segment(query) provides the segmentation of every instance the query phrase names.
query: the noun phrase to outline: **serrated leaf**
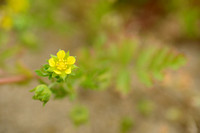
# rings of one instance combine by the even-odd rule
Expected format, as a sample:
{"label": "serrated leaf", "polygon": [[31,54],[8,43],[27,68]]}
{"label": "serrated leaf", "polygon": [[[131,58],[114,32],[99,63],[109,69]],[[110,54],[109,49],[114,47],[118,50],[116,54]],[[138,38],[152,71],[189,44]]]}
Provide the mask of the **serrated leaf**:
{"label": "serrated leaf", "polygon": [[170,66],[171,64],[171,63],[176,56],[170,51],[169,51],[165,57],[160,67],[161,71],[162,70]]}
{"label": "serrated leaf", "polygon": [[125,40],[121,45],[121,47],[119,49],[118,56],[118,60],[120,60],[121,64],[126,65],[130,63],[133,57],[133,55],[136,49],[137,45],[131,40]]}
{"label": "serrated leaf", "polygon": [[40,70],[35,70],[35,71],[38,76],[45,77],[49,75],[48,73],[45,73]]}
{"label": "serrated leaf", "polygon": [[148,87],[152,87],[153,86],[153,82],[151,77],[150,76],[147,71],[144,71],[140,70],[136,72],[138,73],[137,74],[141,82],[143,83]]}
{"label": "serrated leaf", "polygon": [[55,58],[56,60],[57,56],[51,54],[51,56],[50,54],[51,58]]}
{"label": "serrated leaf", "polygon": [[117,90],[118,90],[123,94],[125,95],[126,94],[130,91],[131,87],[130,89],[130,85],[131,81],[130,72],[125,69],[126,70],[122,70],[118,75],[116,82]]}
{"label": "serrated leaf", "polygon": [[170,64],[170,67],[175,70],[176,70],[180,67],[186,63],[186,59],[183,55],[179,55],[177,56],[173,59],[171,66]]}
{"label": "serrated leaf", "polygon": [[149,71],[151,71],[155,79],[160,80],[162,80],[164,76],[162,73],[162,68],[161,70],[163,62],[168,53],[168,48],[161,48],[163,49],[158,49],[156,53],[152,59],[149,69]]}
{"label": "serrated leaf", "polygon": [[145,49],[142,49],[144,50],[140,53],[139,54],[136,64],[137,69],[142,69],[140,70],[145,69],[147,70],[149,67],[149,65],[156,50],[156,48],[154,47],[149,47]]}

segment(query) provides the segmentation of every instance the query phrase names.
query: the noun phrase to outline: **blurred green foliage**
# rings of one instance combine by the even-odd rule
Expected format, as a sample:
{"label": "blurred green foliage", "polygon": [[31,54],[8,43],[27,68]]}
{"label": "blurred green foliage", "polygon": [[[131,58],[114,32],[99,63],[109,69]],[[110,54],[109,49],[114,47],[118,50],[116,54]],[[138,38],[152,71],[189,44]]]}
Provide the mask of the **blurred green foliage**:
{"label": "blurred green foliage", "polygon": [[87,108],[82,106],[75,106],[75,107],[71,109],[69,116],[74,125],[79,126],[85,124],[89,121],[89,112]]}
{"label": "blurred green foliage", "polygon": [[129,117],[125,117],[121,120],[120,131],[122,133],[127,133],[131,132],[132,128],[133,130],[134,125],[134,121]]}
{"label": "blurred green foliage", "polygon": [[143,99],[141,99],[137,104],[137,108],[138,110],[142,115],[147,117],[151,115],[155,107],[154,103],[149,100]]}
{"label": "blurred green foliage", "polygon": [[155,47],[149,46],[142,50],[142,52],[138,55],[136,65],[136,69],[138,76],[143,83],[149,87],[153,85],[153,78],[155,78],[157,80],[163,80],[164,76],[164,75],[163,71],[167,68],[170,68],[176,70],[182,66],[186,63],[186,58],[181,54],[177,54],[173,52],[168,48],[167,47],[161,48],[154,46]]}
{"label": "blurred green foliage", "polygon": [[170,4],[168,5],[172,8],[169,8],[176,13],[177,20],[178,19],[180,21],[181,27],[183,34],[186,38],[191,38],[191,39],[195,38],[199,38],[200,36],[200,31],[198,30],[200,19],[200,5],[198,0],[184,0],[186,1],[178,0],[171,0]]}

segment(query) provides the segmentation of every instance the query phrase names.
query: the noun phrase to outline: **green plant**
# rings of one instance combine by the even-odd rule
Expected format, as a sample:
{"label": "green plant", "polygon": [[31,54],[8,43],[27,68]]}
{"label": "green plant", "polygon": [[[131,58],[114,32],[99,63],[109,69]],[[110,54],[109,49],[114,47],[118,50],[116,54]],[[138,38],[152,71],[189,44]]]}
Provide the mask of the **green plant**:
{"label": "green plant", "polygon": [[75,106],[75,107],[71,109],[69,116],[71,120],[74,124],[74,125],[79,126],[88,122],[89,116],[89,112],[87,108],[82,106]]}
{"label": "green plant", "polygon": [[136,63],[136,71],[139,78],[141,82],[150,87],[154,84],[153,83],[154,79],[162,81],[164,77],[164,71],[169,68],[170,69],[176,70],[178,69],[186,63],[186,58],[181,54],[177,54],[167,47],[159,47],[153,46],[155,47],[149,46],[145,48],[138,54],[138,55]]}
{"label": "green plant", "polygon": [[74,64],[76,60],[75,57],[69,55],[69,50],[66,54],[64,50],[60,50],[57,52],[57,56],[53,55],[50,56],[52,57],[48,60],[48,64],[43,65],[41,69],[40,70],[36,70],[37,75],[43,77],[48,77],[48,79],[52,82],[48,84],[42,81],[42,84],[35,88],[36,89],[31,90],[31,92],[35,92],[35,94],[33,97],[33,99],[39,100],[45,103],[42,105],[44,105],[47,103],[51,95],[51,93],[55,94],[55,96],[56,98],[64,96],[73,92],[72,88],[68,87],[68,80],[70,77],[70,75],[74,75],[74,74],[73,70],[79,68]]}
{"label": "green plant", "polygon": [[133,130],[134,125],[134,121],[129,117],[124,117],[121,121],[120,128],[120,132],[122,133],[126,133],[131,132],[132,128]]}
{"label": "green plant", "polygon": [[[108,89],[114,89],[123,95],[129,94],[134,84],[135,76],[143,84],[147,87],[152,87],[159,82],[163,80],[168,70],[177,70],[186,63],[186,58],[182,53],[174,52],[173,48],[166,46],[149,45],[149,44],[140,45],[136,39],[130,39],[129,34],[129,21],[132,20],[132,13],[128,14],[123,14],[124,12],[116,8],[115,4],[120,6],[121,1],[103,0],[98,0],[84,5],[85,1],[78,0],[76,1],[52,0],[44,0],[36,2],[32,0],[19,0],[17,3],[13,0],[6,0],[6,3],[0,3],[0,63],[0,71],[6,71],[10,72],[11,66],[14,74],[19,74],[16,76],[1,79],[0,84],[15,83],[30,81],[33,79],[37,79],[39,83],[35,88],[30,91],[34,93],[33,99],[41,101],[44,107],[52,96],[56,99],[68,97],[73,101],[78,95],[76,90],[80,89],[100,91]],[[38,47],[38,38],[35,33],[47,33],[52,32],[55,37],[54,32],[63,34],[67,41],[75,40],[79,43],[84,44],[77,48],[77,58],[62,50],[57,53],[57,56],[52,55],[47,64],[42,65],[40,69],[35,71],[37,76],[24,64],[19,61],[22,54]],[[189,7],[185,8],[187,4],[185,4],[183,9],[179,7],[177,18],[181,20],[182,27],[186,34],[190,36],[198,35],[197,24],[198,26],[199,9]],[[86,107],[78,106],[71,109],[69,116],[72,122],[77,126],[84,124],[89,120],[89,112]],[[137,108],[140,113],[145,116],[150,116],[154,108],[154,104],[148,100],[142,100],[137,103]],[[130,132],[135,123],[129,118],[124,118],[121,123],[121,132]],[[167,116],[170,119],[177,119],[180,113],[176,110],[171,110]],[[15,58],[17,61],[12,65],[5,63],[8,59]],[[149,1],[144,0],[140,2],[133,2],[139,5],[138,9],[144,5]],[[61,13],[66,11],[65,7],[69,10],[66,16]],[[142,41],[146,38],[141,37],[138,41]],[[173,6],[179,6],[181,1],[177,3]],[[78,67],[74,64],[77,60]],[[127,4],[129,1],[125,1]],[[45,80],[43,78],[49,78]]]}

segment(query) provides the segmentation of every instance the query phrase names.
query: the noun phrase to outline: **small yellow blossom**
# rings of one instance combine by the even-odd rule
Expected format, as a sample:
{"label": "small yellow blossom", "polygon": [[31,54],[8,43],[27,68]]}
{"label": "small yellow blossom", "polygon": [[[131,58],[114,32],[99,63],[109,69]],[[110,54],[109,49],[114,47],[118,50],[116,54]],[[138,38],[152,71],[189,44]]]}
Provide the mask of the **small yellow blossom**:
{"label": "small yellow blossom", "polygon": [[6,15],[4,15],[0,21],[0,27],[5,30],[10,30],[11,29],[13,25],[13,21],[11,17],[12,16]]}
{"label": "small yellow blossom", "polygon": [[29,7],[29,3],[28,0],[7,0],[8,5],[8,9],[9,8],[15,13],[19,13],[27,11]]}
{"label": "small yellow blossom", "polygon": [[51,70],[55,73],[59,75],[64,74],[70,74],[73,67],[74,67],[74,62],[75,64],[76,60],[74,56],[70,56],[67,54],[66,54],[64,50],[60,50],[57,52],[57,56],[50,58],[48,61],[50,67],[50,71]]}

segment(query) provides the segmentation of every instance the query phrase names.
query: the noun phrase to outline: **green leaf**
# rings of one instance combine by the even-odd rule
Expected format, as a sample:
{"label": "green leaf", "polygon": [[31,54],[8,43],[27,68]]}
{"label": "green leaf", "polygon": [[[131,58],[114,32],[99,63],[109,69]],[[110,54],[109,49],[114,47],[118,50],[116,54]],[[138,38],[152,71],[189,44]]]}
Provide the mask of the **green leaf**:
{"label": "green leaf", "polygon": [[139,70],[137,70],[137,74],[141,82],[143,83],[148,87],[152,87],[153,85],[152,76],[151,78],[148,72],[144,70],[145,71]]}
{"label": "green leaf", "polygon": [[130,91],[131,87],[130,88],[131,84],[130,86],[131,81],[130,72],[127,70],[125,69],[121,71],[118,75],[116,82],[117,86],[117,90],[118,90],[123,94],[125,95],[126,94]]}
{"label": "green leaf", "polygon": [[169,51],[165,57],[160,67],[161,70],[166,69],[164,68],[170,67],[171,63],[176,56],[176,55],[173,54],[173,52]]}
{"label": "green leaf", "polygon": [[121,45],[118,49],[119,49],[118,58],[118,60],[122,63],[120,64],[127,65],[132,61],[134,53],[137,47],[137,45],[131,40],[124,40]]}
{"label": "green leaf", "polygon": [[153,85],[152,76],[151,78],[151,73],[149,71],[149,66],[155,53],[157,49],[156,47],[148,47],[144,49],[143,50],[143,51],[139,53],[138,58],[136,62],[136,72],[138,76],[138,77],[142,83],[144,83],[147,87],[151,87]]}
{"label": "green leaf", "polygon": [[182,66],[186,64],[186,59],[183,55],[179,55],[177,56],[173,59],[171,64],[170,67],[175,70],[176,70]]}
{"label": "green leaf", "polygon": [[151,62],[154,54],[157,49],[155,48],[157,47],[148,47],[144,49],[142,49],[144,50],[140,52],[138,57],[137,60],[136,65],[137,69],[141,69],[139,70],[146,69],[147,70],[148,69]]}
{"label": "green leaf", "polygon": [[45,77],[49,75],[49,74],[44,72],[40,70],[35,70],[35,72],[38,76]]}
{"label": "green leaf", "polygon": [[31,90],[29,91],[32,92],[33,92],[37,89],[35,88]]}
{"label": "green leaf", "polygon": [[162,65],[162,64],[164,60],[168,53],[168,48],[160,48],[162,49],[158,49],[156,53],[152,59],[151,63],[149,67],[150,70],[153,74],[154,78],[158,80],[162,80],[164,77],[163,73],[162,75],[162,69],[161,71]]}
{"label": "green leaf", "polygon": [[51,56],[50,54],[51,58],[57,59],[57,56],[51,54]]}

